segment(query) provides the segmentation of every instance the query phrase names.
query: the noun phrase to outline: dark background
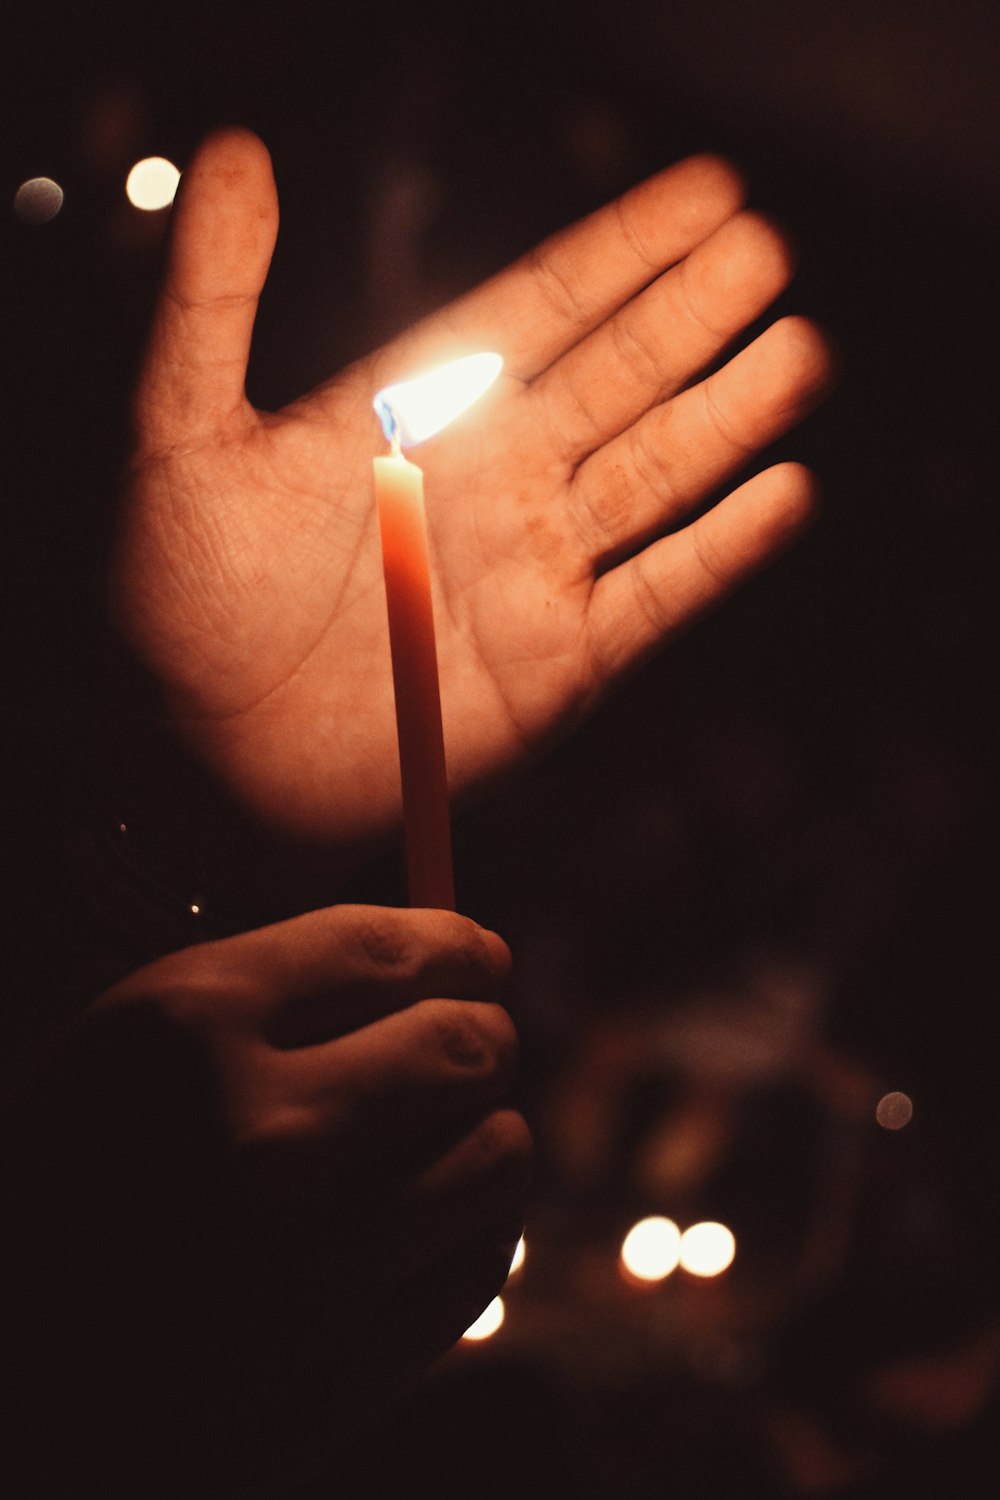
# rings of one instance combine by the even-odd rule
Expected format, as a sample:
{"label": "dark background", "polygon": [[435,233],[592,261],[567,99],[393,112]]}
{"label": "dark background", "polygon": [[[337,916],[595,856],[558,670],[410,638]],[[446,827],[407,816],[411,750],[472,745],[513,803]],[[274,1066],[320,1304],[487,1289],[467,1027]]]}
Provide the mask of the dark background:
{"label": "dark background", "polygon": [[[509,938],[518,961],[511,1003],[523,1037],[525,1101],[540,1144],[524,1271],[510,1287],[507,1324],[488,1345],[459,1348],[379,1440],[345,1458],[339,1493],[389,1493],[402,1481],[440,1493],[719,1496],[993,1493],[998,1339],[991,782],[994,393],[990,381],[998,187],[997,24],[988,0],[629,4],[378,7],[250,3],[24,8],[9,26],[3,61],[5,583],[12,865],[29,945],[86,725],[102,560],[122,452],[124,401],[155,287],[165,217],[130,210],[121,185],[133,160],[162,153],[182,166],[204,131],[224,121],[251,125],[273,151],[283,225],[256,339],[250,392],[262,406],[280,404],[643,175],[692,150],[722,149],[750,173],[754,201],[791,225],[801,245],[801,273],[778,309],[814,315],[834,333],[844,366],[839,393],[775,451],[814,466],[827,496],[819,526],[791,554],[624,687],[591,724],[455,827],[462,906]],[[651,1293],[625,1286],[614,1265],[622,1233],[649,1212],[722,1219],[737,1232],[738,1260],[718,1284],[676,1276]],[[21,224],[10,208],[18,183],[44,173],[64,186],[64,210],[47,226]],[[874,1123],[874,1101],[891,1088],[913,1097],[914,1121],[893,1134]],[[364,895],[400,900],[395,858],[358,876]]]}

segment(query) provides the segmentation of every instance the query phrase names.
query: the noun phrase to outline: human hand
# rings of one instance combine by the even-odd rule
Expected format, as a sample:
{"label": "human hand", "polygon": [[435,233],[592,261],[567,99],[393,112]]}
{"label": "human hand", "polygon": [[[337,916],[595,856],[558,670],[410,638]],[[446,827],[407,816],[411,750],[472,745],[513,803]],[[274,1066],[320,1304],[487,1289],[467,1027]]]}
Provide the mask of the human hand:
{"label": "human hand", "polygon": [[505,374],[480,407],[419,450],[426,485],[449,781],[455,793],[482,784],[590,708],[619,677],[784,547],[806,523],[814,506],[814,480],[799,465],[781,464],[756,475],[692,522],[686,517],[820,398],[831,377],[825,340],[806,320],[785,317],[714,373],[698,378],[786,286],[793,268],[785,237],[762,216],[741,211],[744,187],[733,168],[713,157],[692,158],[659,174],[278,414],[254,411],[243,392],[253,321],[277,230],[277,200],[267,152],[253,135],[229,130],[206,141],[185,173],[174,215],[168,270],[135,403],[136,439],[113,578],[113,607],[125,635],[162,686],[174,727],[243,806],[274,829],[351,848],[391,828],[401,812],[390,667],[370,459],[384,447],[370,403],[377,388],[464,352],[493,348],[505,357]]}
{"label": "human hand", "polygon": [[340,907],[169,955],[117,984],[93,1009],[51,1099],[57,1165],[37,1172],[53,1232],[34,1236],[57,1263],[46,1273],[27,1344],[41,1364],[43,1410],[48,1411],[54,1370],[70,1387],[76,1446],[94,1452],[104,1475],[141,1463],[147,1494],[282,1495],[311,1472],[398,1388],[451,1345],[503,1284],[519,1232],[530,1142],[523,1119],[508,1103],[517,1043],[511,1021],[495,1000],[510,963],[504,942],[463,917],[439,912]]}

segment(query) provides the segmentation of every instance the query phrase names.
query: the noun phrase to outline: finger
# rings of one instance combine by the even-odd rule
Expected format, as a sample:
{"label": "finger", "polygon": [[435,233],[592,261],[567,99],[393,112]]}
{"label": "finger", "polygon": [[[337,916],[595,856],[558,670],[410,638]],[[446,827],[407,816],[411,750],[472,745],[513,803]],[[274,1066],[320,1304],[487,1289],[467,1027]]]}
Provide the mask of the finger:
{"label": "finger", "polygon": [[811,473],[799,465],[785,463],[757,475],[687,527],[657,542],[599,578],[592,593],[588,616],[591,645],[602,678],[609,680],[647,656],[687,623],[723,599],[745,579],[790,544],[808,524],[818,504],[818,488]]}
{"label": "finger", "polygon": [[764,216],[746,211],[728,220],[714,234],[546,371],[531,388],[531,402],[542,410],[546,427],[554,433],[564,459],[571,464],[626,428],[650,406],[683,387],[778,296],[791,279],[794,261],[787,238]]}
{"label": "finger", "polygon": [[279,209],[269,155],[261,141],[247,130],[226,129],[207,138],[183,174],[172,217],[167,266],[134,407],[140,447],[151,448],[200,438],[244,410],[244,386],[254,318],[275,243]]}
{"label": "finger", "polygon": [[746,186],[734,166],[716,155],[699,155],[675,164],[574,225],[552,236],[517,262],[425,322],[391,346],[383,361],[386,370],[447,358],[470,349],[495,349],[504,355],[506,372],[523,380],[533,378],[636,293],[688,253],[740,208]]}
{"label": "finger", "polygon": [[821,399],[830,386],[834,365],[829,344],[819,328],[802,318],[792,317],[780,320],[709,378],[653,409],[619,437],[595,453],[578,469],[570,488],[569,507],[585,551],[599,567],[618,560],[674,524],[771,441],[800,421]]}
{"label": "finger", "polygon": [[289,1048],[319,1044],[429,997],[490,1001],[498,995],[510,971],[510,952],[503,940],[464,916],[451,912],[344,905],[309,914],[247,936],[244,957],[264,981],[257,989],[262,1034],[275,1046]]}
{"label": "finger", "polygon": [[[341,904],[200,947],[196,992],[201,995],[213,978],[231,1016],[234,1009],[273,1046],[285,1048],[322,1043],[422,999],[433,997],[493,1000],[510,973],[510,951],[500,937],[458,913]],[[182,956],[159,962],[181,971],[176,977],[183,982],[186,965]]]}
{"label": "finger", "polygon": [[330,1043],[286,1053],[281,1059],[283,1102],[261,1126],[270,1137],[327,1136],[336,1148],[349,1138],[353,1169],[377,1165],[378,1172],[404,1176],[413,1170],[413,1163],[427,1164],[505,1096],[512,1084],[517,1056],[517,1036],[508,1013],[493,1003],[427,999]]}

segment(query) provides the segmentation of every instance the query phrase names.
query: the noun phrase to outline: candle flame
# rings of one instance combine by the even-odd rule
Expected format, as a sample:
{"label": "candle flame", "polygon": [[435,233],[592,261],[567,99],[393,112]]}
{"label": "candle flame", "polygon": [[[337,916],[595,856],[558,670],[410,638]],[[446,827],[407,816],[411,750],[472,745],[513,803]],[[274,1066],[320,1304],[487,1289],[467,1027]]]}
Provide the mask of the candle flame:
{"label": "candle flame", "polygon": [[374,400],[374,406],[388,441],[403,447],[413,446],[436,434],[477,401],[494,382],[502,369],[503,362],[500,354],[481,353],[466,356],[434,369],[414,379],[389,386],[379,391]]}

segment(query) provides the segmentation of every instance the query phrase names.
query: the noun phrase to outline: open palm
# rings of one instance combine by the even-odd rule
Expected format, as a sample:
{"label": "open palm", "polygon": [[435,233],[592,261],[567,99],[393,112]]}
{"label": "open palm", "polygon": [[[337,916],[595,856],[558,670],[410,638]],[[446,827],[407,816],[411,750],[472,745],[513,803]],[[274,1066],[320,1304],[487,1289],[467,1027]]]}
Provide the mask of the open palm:
{"label": "open palm", "polygon": [[741,211],[743,187],[733,168],[713,157],[693,158],[661,173],[277,415],[253,410],[243,391],[252,327],[277,229],[277,200],[267,152],[252,134],[229,130],[207,140],[185,174],[174,216],[168,269],[136,402],[136,439],[113,578],[114,610],[127,638],[161,684],[172,721],[189,745],[252,814],[279,829],[352,845],[392,827],[400,808],[389,650],[370,459],[384,448],[370,401],[378,388],[448,358],[488,348],[504,355],[505,375],[477,407],[419,450],[427,497],[449,780],[455,792],[484,782],[587,709],[620,675],[780,549],[807,521],[815,496],[811,475],[791,463],[765,470],[686,525],[688,514],[819,399],[830,377],[823,337],[803,319],[783,318],[719,369],[719,354],[786,286],[793,266],[784,236],[760,215]]}

